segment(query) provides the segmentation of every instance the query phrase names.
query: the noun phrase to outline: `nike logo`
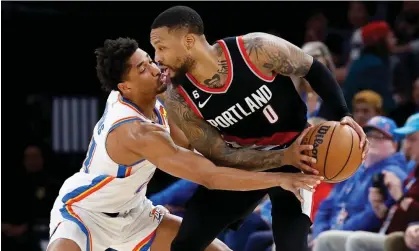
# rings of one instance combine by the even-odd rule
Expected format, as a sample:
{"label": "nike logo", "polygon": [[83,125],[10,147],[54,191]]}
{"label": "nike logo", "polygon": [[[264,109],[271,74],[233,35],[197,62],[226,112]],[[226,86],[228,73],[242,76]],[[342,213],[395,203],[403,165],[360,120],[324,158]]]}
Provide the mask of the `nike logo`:
{"label": "nike logo", "polygon": [[199,108],[203,108],[210,99],[212,97],[212,93],[203,103],[199,102],[198,103]]}

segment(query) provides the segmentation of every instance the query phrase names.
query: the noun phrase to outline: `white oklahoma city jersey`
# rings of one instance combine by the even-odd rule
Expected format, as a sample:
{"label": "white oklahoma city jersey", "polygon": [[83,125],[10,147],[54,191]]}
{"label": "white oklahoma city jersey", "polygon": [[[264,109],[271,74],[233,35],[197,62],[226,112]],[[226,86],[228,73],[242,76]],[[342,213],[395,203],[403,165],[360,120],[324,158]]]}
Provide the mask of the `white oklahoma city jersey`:
{"label": "white oklahoma city jersey", "polygon": [[[146,160],[142,159],[130,165],[125,166],[115,163],[109,156],[106,150],[105,144],[108,133],[124,123],[135,121],[151,121],[143,115],[139,107],[128,100],[124,99],[116,90],[109,94],[104,114],[95,126],[87,154],[80,171],[69,178],[65,181],[60,191],[59,199],[65,204],[64,208],[71,216],[71,206],[75,206],[97,212],[115,213],[124,212],[132,209],[139,205],[145,198],[146,190],[147,185],[154,173],[156,168],[153,164]],[[160,123],[169,131],[166,114],[163,105],[157,100],[155,107],[155,111]]]}

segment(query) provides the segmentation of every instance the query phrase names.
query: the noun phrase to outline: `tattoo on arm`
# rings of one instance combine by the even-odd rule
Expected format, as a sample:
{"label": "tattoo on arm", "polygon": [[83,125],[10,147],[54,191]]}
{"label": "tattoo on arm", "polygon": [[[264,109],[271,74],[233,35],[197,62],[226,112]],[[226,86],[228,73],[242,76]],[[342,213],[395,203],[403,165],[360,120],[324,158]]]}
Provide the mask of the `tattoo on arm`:
{"label": "tattoo on arm", "polygon": [[260,67],[270,71],[273,71],[281,75],[303,77],[307,74],[313,61],[312,57],[305,53],[298,47],[278,37],[264,33],[251,33],[243,36],[246,51],[253,63]]}
{"label": "tattoo on arm", "polygon": [[238,168],[250,171],[258,171],[265,170],[282,166],[284,162],[284,150],[270,151],[260,151],[248,149],[235,149],[230,147],[226,144],[217,130],[205,121],[195,115],[195,114],[189,107],[181,95],[170,86],[166,94],[166,108],[170,117],[186,135],[190,143],[194,148],[216,164],[225,166]]}

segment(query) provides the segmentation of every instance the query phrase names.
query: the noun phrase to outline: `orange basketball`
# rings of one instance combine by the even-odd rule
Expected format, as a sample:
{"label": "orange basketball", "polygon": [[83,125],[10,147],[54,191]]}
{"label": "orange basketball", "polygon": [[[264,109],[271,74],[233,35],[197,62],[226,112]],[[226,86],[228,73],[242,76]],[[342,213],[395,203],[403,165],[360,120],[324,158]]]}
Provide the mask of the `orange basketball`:
{"label": "orange basketball", "polygon": [[346,125],[342,125],[338,122],[334,121],[327,121],[314,126],[311,128],[304,138],[302,144],[310,144],[314,146],[313,150],[305,154],[317,159],[317,163],[312,165],[312,167],[319,171],[320,175],[325,177],[324,181],[330,183],[335,183],[343,181],[349,178],[356,172],[360,165],[362,160],[362,149],[359,148],[360,140],[354,129]]}

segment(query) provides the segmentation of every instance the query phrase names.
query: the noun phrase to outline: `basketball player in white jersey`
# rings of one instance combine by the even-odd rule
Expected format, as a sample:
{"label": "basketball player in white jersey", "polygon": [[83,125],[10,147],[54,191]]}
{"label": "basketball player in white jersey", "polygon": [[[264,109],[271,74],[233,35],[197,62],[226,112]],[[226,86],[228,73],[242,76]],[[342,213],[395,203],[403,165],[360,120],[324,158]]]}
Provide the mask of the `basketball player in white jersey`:
{"label": "basketball player in white jersey", "polygon": [[[255,173],[232,168],[218,167],[200,155],[188,150],[189,144],[181,130],[168,121],[164,107],[155,97],[166,90],[165,78],[147,53],[139,49],[135,40],[120,38],[116,40],[106,40],[103,48],[97,49],[97,73],[102,84],[110,93],[103,116],[96,124],[86,158],[80,171],[65,181],[51,212],[49,251],[63,251],[144,250],[161,251],[170,250],[170,245],[180,226],[181,219],[168,213],[163,207],[156,207],[145,197],[147,184],[154,174],[156,167],[174,176],[187,179],[212,189],[234,190],[245,191],[280,186],[300,196],[298,190],[302,188],[312,191],[311,187],[320,183],[321,177],[312,175],[285,173]],[[230,250],[227,246],[216,239],[206,250]]]}

